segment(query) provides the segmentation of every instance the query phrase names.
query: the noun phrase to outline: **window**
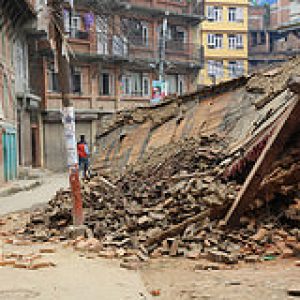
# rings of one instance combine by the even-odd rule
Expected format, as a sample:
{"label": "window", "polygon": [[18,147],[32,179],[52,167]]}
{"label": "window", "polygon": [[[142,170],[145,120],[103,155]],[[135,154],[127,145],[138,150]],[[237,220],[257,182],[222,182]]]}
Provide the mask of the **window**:
{"label": "window", "polygon": [[[169,25],[167,29],[166,37],[166,47],[167,51],[168,49],[175,50],[173,49],[180,50],[184,50],[187,40],[187,33],[186,29],[182,26],[173,25]],[[160,38],[159,42],[161,46],[162,38],[162,27],[161,25],[159,31],[160,33],[159,38]]]}
{"label": "window", "polygon": [[244,65],[243,61],[229,61],[228,66],[229,73],[229,77],[234,78],[241,76],[244,74]]}
{"label": "window", "polygon": [[207,37],[207,42],[208,48],[213,49],[221,49],[223,46],[223,34],[208,34]]}
{"label": "window", "polygon": [[261,45],[265,45],[266,43],[266,33],[265,32],[261,32],[260,35],[260,43]]}
{"label": "window", "polygon": [[141,88],[141,83],[142,79],[141,78],[141,74],[137,73],[133,73],[131,77],[131,83],[132,81],[131,88],[132,88],[131,93],[134,96],[141,96],[142,93]]}
{"label": "window", "polygon": [[128,52],[128,43],[126,39],[118,36],[113,36],[113,45],[112,49],[113,55],[120,56],[127,56]]}
{"label": "window", "polygon": [[223,61],[208,60],[208,75],[211,77],[218,78],[222,78],[223,76]]}
{"label": "window", "polygon": [[149,33],[148,24],[147,22],[136,19],[132,19],[124,18],[121,22],[122,31],[128,38],[131,43],[137,46],[148,46]]}
{"label": "window", "polygon": [[251,46],[257,46],[257,33],[255,32],[251,32]]}
{"label": "window", "polygon": [[207,20],[211,22],[221,22],[222,20],[222,15],[223,11],[222,7],[216,6],[207,6]]}
{"label": "window", "polygon": [[131,85],[130,76],[123,76],[122,80],[123,92],[124,95],[130,95],[131,93]]}
{"label": "window", "polygon": [[235,7],[229,7],[228,12],[228,21],[231,22],[236,22],[237,20],[237,8]]}
{"label": "window", "polygon": [[148,26],[144,24],[142,26],[142,42],[144,46],[148,46]]}
{"label": "window", "polygon": [[242,34],[237,34],[235,35],[228,35],[228,41],[229,49],[243,49],[243,38]]}
{"label": "window", "polygon": [[143,96],[150,96],[150,81],[148,76],[144,76],[143,79]]}
{"label": "window", "polygon": [[236,49],[236,36],[234,35],[229,35],[228,37],[228,41],[229,49]]}
{"label": "window", "polygon": [[63,14],[64,12],[64,31],[67,33],[71,32],[70,31],[70,12],[68,10],[64,9]]}
{"label": "window", "polygon": [[124,95],[133,96],[142,96],[146,97],[150,96],[150,83],[149,76],[145,74],[141,73],[132,73],[127,75],[123,75],[122,80],[122,85],[123,89],[122,91]]}
{"label": "window", "polygon": [[114,89],[114,79],[113,75],[108,72],[102,72],[100,75],[100,80],[99,85],[100,91],[100,95],[113,95]]}
{"label": "window", "polygon": [[97,50],[98,54],[107,55],[109,54],[108,47],[108,19],[105,17],[99,16],[96,18],[97,46]]}
{"label": "window", "polygon": [[241,7],[229,7],[228,10],[228,21],[231,22],[242,22],[244,21],[243,12],[243,8]]}
{"label": "window", "polygon": [[79,16],[75,16],[71,18],[71,37],[74,38],[78,38],[78,34],[76,34],[80,31],[81,27],[81,17]]}
{"label": "window", "polygon": [[166,78],[166,87],[167,93],[168,95],[177,94],[181,95],[182,94],[185,92],[185,85],[184,76],[180,75],[167,75]]}
{"label": "window", "polygon": [[70,11],[69,11],[65,9],[64,12],[64,27],[65,31],[70,37],[75,38],[79,38],[79,36],[78,32],[80,31],[81,27],[81,18],[79,15],[71,16]]}
{"label": "window", "polygon": [[185,92],[184,81],[184,80],[183,76],[178,76],[178,94],[181,95]]}
{"label": "window", "polygon": [[75,93],[82,93],[81,78],[81,71],[79,67],[72,67],[71,70],[71,75],[72,81],[71,79],[72,87],[72,92]]}
{"label": "window", "polygon": [[243,35],[241,34],[237,34],[236,37],[236,49],[242,49],[244,48],[243,41]]}
{"label": "window", "polygon": [[53,92],[58,92],[60,91],[58,78],[58,74],[55,69],[54,64],[50,64],[48,68],[47,74],[48,80],[48,91]]}

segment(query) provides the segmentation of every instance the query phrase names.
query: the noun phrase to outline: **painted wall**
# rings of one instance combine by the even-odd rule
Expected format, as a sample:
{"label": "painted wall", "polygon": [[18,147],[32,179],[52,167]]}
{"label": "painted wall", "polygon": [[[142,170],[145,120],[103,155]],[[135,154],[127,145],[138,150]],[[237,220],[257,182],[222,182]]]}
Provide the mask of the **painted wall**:
{"label": "painted wall", "polygon": [[15,85],[14,55],[14,40],[8,33],[6,24],[0,29],[0,108],[0,129],[1,133],[0,168],[1,175],[0,176],[0,184],[4,181],[10,180],[15,178],[17,174],[17,155],[16,126],[16,108]]}
{"label": "painted wall", "polygon": [[[208,60],[214,60],[223,61],[223,76],[216,79],[216,83],[233,79],[229,77],[228,62],[237,60],[242,62],[244,67],[244,74],[248,73],[248,0],[222,0],[218,1],[210,0],[205,1],[205,12],[207,16],[207,6],[213,6],[222,7],[222,21],[205,21],[200,24],[201,41],[204,47],[205,66],[199,73],[198,82],[202,85],[210,85],[213,83],[208,73]],[[215,34],[223,34],[223,45],[221,49],[210,49],[208,46],[208,41],[207,36],[214,33]],[[243,49],[229,49],[228,40],[228,34],[242,34],[243,42]],[[228,17],[228,11],[229,7],[243,8],[243,22],[229,22]]]}

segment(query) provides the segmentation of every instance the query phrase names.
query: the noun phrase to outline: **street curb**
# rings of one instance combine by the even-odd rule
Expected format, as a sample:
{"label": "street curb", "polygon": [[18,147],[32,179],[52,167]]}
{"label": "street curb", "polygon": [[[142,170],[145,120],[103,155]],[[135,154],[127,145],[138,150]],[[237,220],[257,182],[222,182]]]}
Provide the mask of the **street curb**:
{"label": "street curb", "polygon": [[32,182],[30,182],[24,185],[17,183],[13,184],[13,185],[6,188],[0,188],[0,197],[6,197],[19,192],[23,191],[27,191],[39,186],[42,185],[43,181],[41,180],[32,180]]}

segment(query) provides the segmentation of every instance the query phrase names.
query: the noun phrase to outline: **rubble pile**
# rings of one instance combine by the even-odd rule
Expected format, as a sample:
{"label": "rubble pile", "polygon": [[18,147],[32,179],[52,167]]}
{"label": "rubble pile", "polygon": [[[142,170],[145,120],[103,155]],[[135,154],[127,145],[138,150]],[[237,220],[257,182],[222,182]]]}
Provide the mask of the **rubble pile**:
{"label": "rubble pile", "polygon": [[251,76],[246,85],[246,90],[251,93],[253,93],[253,102],[257,109],[261,108],[284,90],[287,89],[287,86],[290,76],[294,74],[298,74],[300,70],[300,58],[296,57],[276,68],[264,73],[260,72]]}
{"label": "rubble pile", "polygon": [[[95,237],[101,241],[104,248],[138,249],[142,244],[150,254],[166,239],[176,236],[183,237],[191,229],[189,225],[201,223],[210,216],[222,215],[235,198],[239,187],[233,182],[226,182],[221,179],[226,163],[226,146],[218,136],[203,136],[198,139],[189,139],[175,143],[171,143],[153,151],[135,165],[128,167],[124,173],[105,179],[96,173],[82,188],[85,210],[85,222]],[[33,239],[40,240],[46,240],[53,236],[66,235],[65,228],[71,224],[71,205],[70,192],[67,190],[58,192],[55,198],[50,201],[48,206],[45,210],[34,213],[31,218],[31,222],[27,225],[26,232],[31,234]]]}
{"label": "rubble pile", "polygon": [[[240,187],[236,182],[225,182],[222,175],[226,166],[231,160],[226,153],[226,145],[218,136],[203,136],[198,139],[190,139],[166,145],[154,150],[136,164],[128,167],[123,173],[106,179],[96,172],[82,188],[85,210],[85,224],[89,227],[88,239],[83,241],[82,238],[71,240],[76,249],[95,250],[105,257],[117,257],[136,256],[141,260],[146,260],[150,257],[159,257],[163,255],[176,256],[183,256],[193,259],[206,258],[212,261],[233,264],[241,260],[248,262],[273,259],[277,256],[288,257],[299,255],[300,235],[299,224],[298,175],[299,145],[294,139],[279,161],[275,162],[271,173],[262,181],[256,201],[249,212],[241,219],[241,227],[235,230],[221,228],[219,221],[235,198]],[[65,239],[71,237],[67,226],[71,224],[71,206],[70,191],[59,191],[44,211],[38,211],[31,215],[31,221],[27,226],[25,231],[34,240],[48,240],[54,237]]]}
{"label": "rubble pile", "polygon": [[203,232],[203,238],[216,246],[213,253],[209,255],[213,260],[227,262],[229,256],[232,261],[236,261],[242,258],[248,262],[254,262],[263,259],[273,259],[278,256],[284,258],[288,258],[300,255],[300,195],[299,191],[300,173],[299,158],[300,160],[300,134],[296,133],[290,140],[281,156],[273,164],[271,168],[271,172],[265,177],[258,188],[257,197],[250,207],[250,209],[240,220],[241,226],[236,230],[229,229],[221,230],[217,226],[216,222],[211,223],[211,228]]}

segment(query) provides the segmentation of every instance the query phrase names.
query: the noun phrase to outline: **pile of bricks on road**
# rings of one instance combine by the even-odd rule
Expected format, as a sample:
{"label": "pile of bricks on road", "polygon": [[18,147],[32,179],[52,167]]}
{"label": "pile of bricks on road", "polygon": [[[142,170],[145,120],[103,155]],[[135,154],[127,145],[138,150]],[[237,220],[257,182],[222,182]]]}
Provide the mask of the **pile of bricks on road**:
{"label": "pile of bricks on road", "polygon": [[[218,223],[235,198],[241,186],[233,182],[226,182],[222,175],[226,166],[232,159],[226,155],[226,144],[217,136],[203,136],[198,139],[190,139],[166,145],[150,153],[136,164],[127,168],[124,173],[106,179],[96,173],[82,188],[85,210],[85,223],[89,229],[87,238],[74,238],[71,242],[77,249],[97,251],[103,257],[122,257],[133,256],[146,261],[148,257],[173,256],[183,256],[196,259],[202,257],[214,261],[232,264],[242,260],[252,262],[264,259],[271,259],[276,256],[289,257],[299,254],[299,203],[297,199],[298,181],[291,186],[291,179],[284,185],[284,179],[280,177],[280,190],[276,189],[276,174],[282,174],[278,170],[282,168],[296,170],[295,162],[298,156],[292,148],[274,167],[272,173],[262,182],[259,193],[263,198],[256,201],[252,211],[242,218],[242,227],[237,230],[221,229]],[[32,214],[31,220],[24,231],[35,241],[46,241],[54,237],[64,240],[72,237],[68,226],[72,223],[70,191],[58,191],[55,198],[50,201],[47,207]],[[264,192],[267,184],[273,184],[274,193],[269,195],[269,203]],[[287,172],[283,177],[288,179]]]}

